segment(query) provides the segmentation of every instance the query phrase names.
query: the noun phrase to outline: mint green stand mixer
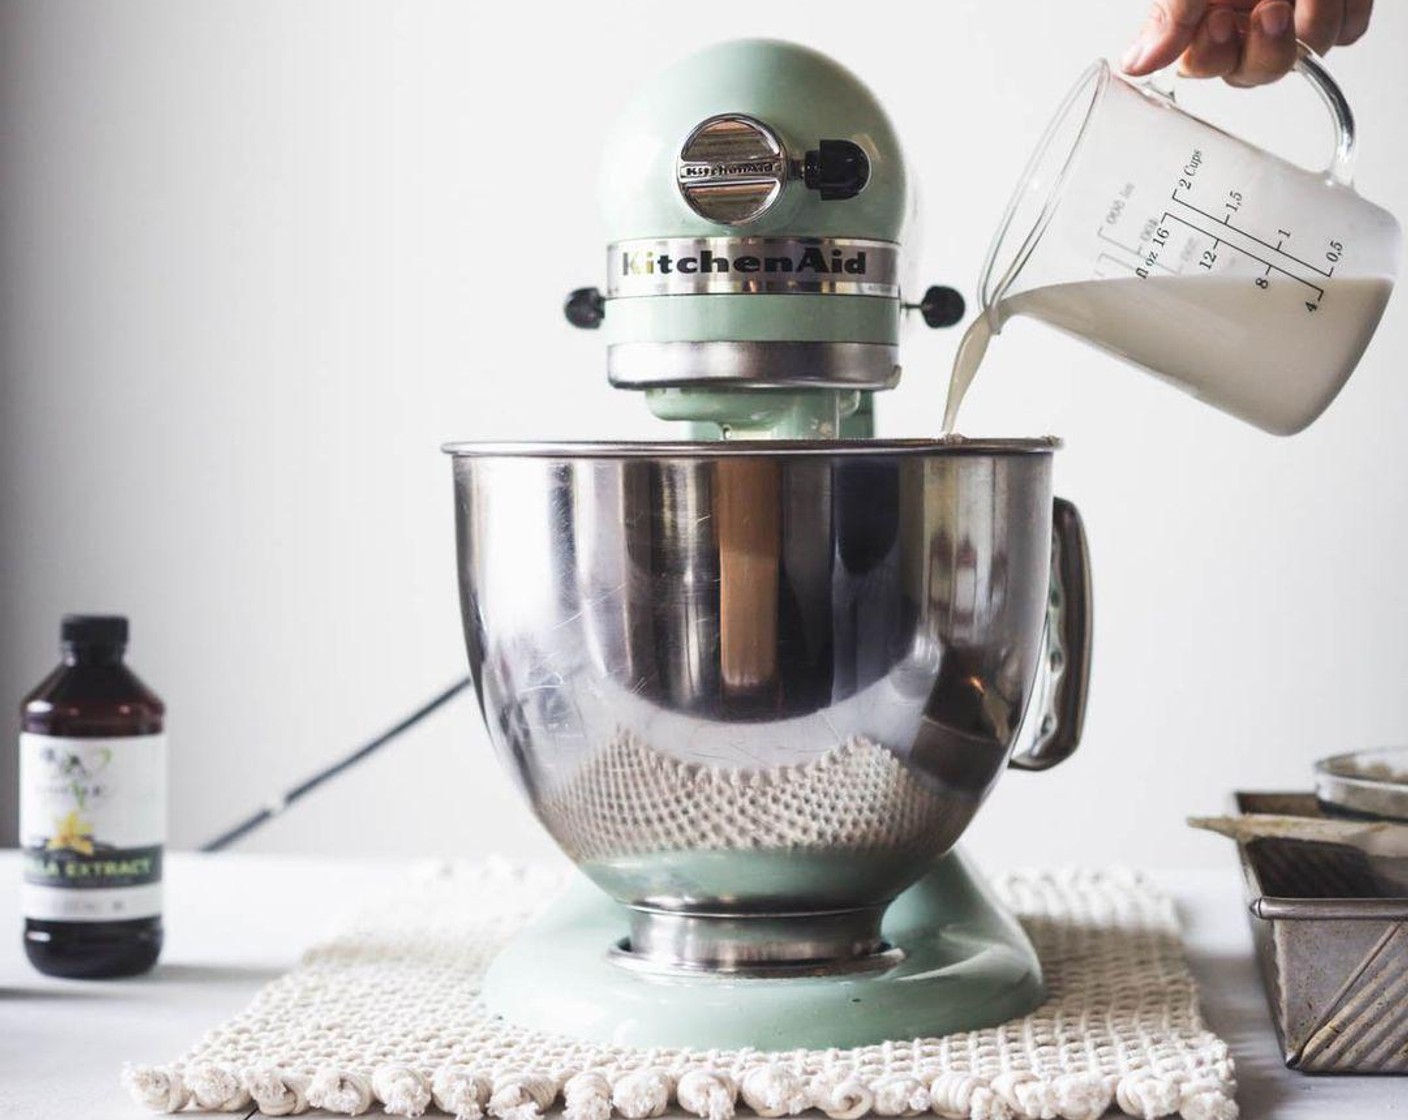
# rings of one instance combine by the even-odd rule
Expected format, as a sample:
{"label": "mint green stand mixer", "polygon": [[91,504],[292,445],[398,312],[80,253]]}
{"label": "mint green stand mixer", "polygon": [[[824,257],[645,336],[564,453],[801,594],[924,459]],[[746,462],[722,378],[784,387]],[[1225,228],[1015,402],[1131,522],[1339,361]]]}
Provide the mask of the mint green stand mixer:
{"label": "mint green stand mixer", "polygon": [[1089,577],[1083,530],[1074,507],[1051,496],[1052,440],[874,439],[872,397],[897,383],[900,323],[908,308],[936,327],[962,318],[962,298],[938,286],[911,305],[900,252],[912,194],[898,142],[879,103],[853,75],[823,55],[789,43],[744,40],[708,48],[646,84],[603,148],[602,196],[609,238],[606,288],[573,292],[567,318],[605,335],[610,382],[641,394],[655,415],[686,426],[677,442],[453,444],[461,605],[471,668],[490,737],[539,819],[584,875],[561,899],[513,939],[488,972],[482,998],[509,1022],[588,1040],[640,1046],[787,1049],[857,1045],[978,1028],[1024,1014],[1044,998],[1040,966],[1026,937],[953,845],[1005,768],[1045,769],[1076,749],[1084,710],[1090,651]]}

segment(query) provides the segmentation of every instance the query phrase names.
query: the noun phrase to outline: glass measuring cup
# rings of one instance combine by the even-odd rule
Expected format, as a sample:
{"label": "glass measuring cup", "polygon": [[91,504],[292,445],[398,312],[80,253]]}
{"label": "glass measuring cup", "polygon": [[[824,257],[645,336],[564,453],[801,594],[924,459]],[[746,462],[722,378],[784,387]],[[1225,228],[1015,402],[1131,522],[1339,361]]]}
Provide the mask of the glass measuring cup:
{"label": "glass measuring cup", "polygon": [[[1168,92],[1118,77],[1103,60],[1090,67],[1065,99],[1030,160],[989,251],[979,285],[984,321],[967,363],[970,378],[987,340],[1012,315],[1031,315],[1152,372],[1210,404],[1272,433],[1293,434],[1318,418],[1348,379],[1380,321],[1397,273],[1402,237],[1393,215],[1359,196],[1350,185],[1356,137],[1352,114],[1341,91],[1311,50],[1301,44],[1296,69],[1316,88],[1334,120],[1336,144],[1328,171],[1311,173],[1182,111]],[[950,399],[951,414],[962,391],[962,353]]]}

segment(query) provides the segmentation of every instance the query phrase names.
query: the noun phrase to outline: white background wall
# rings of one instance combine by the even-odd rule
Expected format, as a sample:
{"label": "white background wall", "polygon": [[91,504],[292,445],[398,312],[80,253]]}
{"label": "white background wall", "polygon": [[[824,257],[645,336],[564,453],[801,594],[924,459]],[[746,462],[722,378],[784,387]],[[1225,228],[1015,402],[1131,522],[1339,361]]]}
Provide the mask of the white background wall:
{"label": "white background wall", "polygon": [[[134,663],[170,704],[176,845],[192,845],[452,680],[464,667],[454,587],[449,472],[436,447],[448,437],[664,437],[639,400],[607,389],[598,340],[569,329],[558,308],[567,289],[600,280],[602,248],[591,188],[601,134],[638,81],[698,45],[735,34],[795,37],[834,54],[867,79],[891,109],[925,184],[925,277],[971,289],[1002,203],[1055,100],[1094,55],[1120,55],[1146,4],[952,1],[918,4],[778,0],[756,5],[178,2],[5,3],[0,11],[0,681],[6,710],[52,663],[60,612],[100,608],[131,613]],[[972,434],[1062,434],[1058,487],[1083,507],[1095,556],[1098,616],[1094,689],[1083,753],[1056,772],[1007,778],[972,830],[971,847],[987,865],[1084,861],[1227,864],[1228,852],[1181,825],[1184,814],[1217,809],[1234,787],[1306,787],[1310,760],[1324,753],[1408,739],[1408,305],[1400,295],[1348,390],[1319,424],[1293,441],[1263,436],[1038,325],[1015,322],[997,343],[963,424]],[[492,758],[473,701],[465,700],[247,844],[249,848],[383,854],[548,850]],[[1408,215],[1408,8],[1385,2],[1366,41],[1331,58],[1361,118],[1363,192]],[[1291,81],[1267,92],[1191,89],[1186,102],[1283,152],[1317,163],[1328,149],[1328,126],[1310,91]],[[957,330],[913,337],[903,386],[881,405],[885,434],[934,434]],[[13,832],[12,755],[2,751],[0,826]]]}

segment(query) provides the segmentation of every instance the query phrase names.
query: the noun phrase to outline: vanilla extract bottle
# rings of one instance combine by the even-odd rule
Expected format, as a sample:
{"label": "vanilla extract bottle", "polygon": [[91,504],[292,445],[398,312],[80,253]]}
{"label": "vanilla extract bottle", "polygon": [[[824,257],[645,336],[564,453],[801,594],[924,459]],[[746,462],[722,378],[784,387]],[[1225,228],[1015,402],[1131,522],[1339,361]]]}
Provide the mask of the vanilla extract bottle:
{"label": "vanilla extract bottle", "polygon": [[33,966],[48,975],[75,978],[109,978],[143,973],[154,965],[162,945],[161,886],[166,820],[166,751],[163,704],[124,663],[129,623],[121,616],[68,615],[61,622],[62,663],[22,702],[20,747],[20,838],[24,865],[22,895],[25,951]]}

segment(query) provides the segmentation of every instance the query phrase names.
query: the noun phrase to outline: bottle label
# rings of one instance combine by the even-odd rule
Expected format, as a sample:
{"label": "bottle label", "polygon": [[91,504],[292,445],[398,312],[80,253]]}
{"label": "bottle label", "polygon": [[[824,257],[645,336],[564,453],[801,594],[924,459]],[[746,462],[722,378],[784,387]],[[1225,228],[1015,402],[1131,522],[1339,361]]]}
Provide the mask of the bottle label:
{"label": "bottle label", "polygon": [[117,738],[67,738],[25,733],[20,735],[20,837],[23,854],[22,908],[25,918],[60,921],[118,921],[155,916],[161,913],[162,858],[166,824],[166,742],[164,734]]}

